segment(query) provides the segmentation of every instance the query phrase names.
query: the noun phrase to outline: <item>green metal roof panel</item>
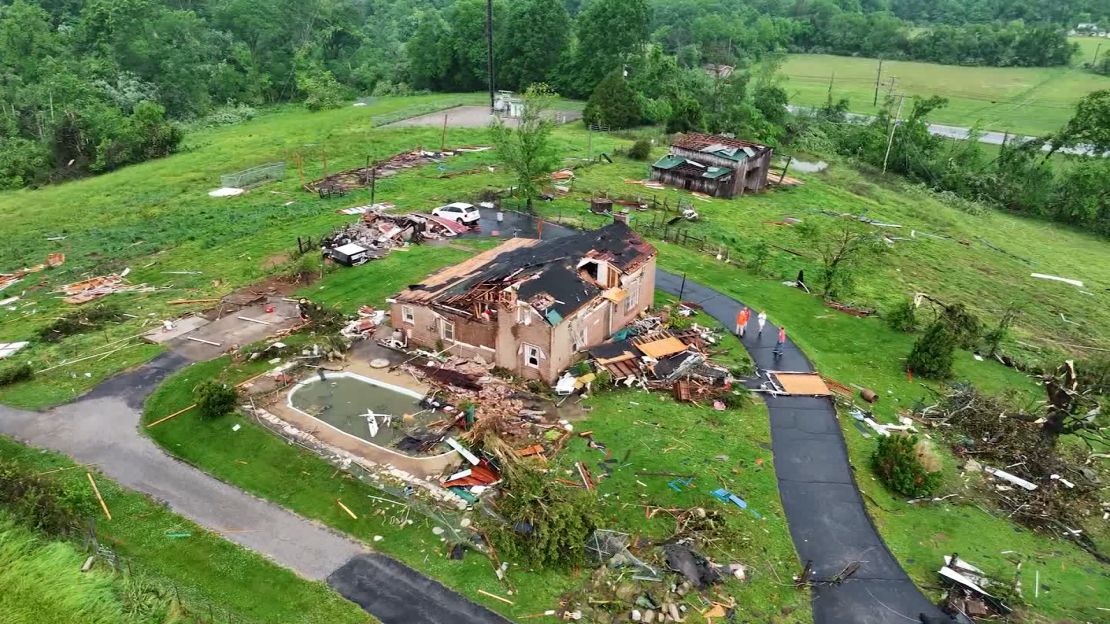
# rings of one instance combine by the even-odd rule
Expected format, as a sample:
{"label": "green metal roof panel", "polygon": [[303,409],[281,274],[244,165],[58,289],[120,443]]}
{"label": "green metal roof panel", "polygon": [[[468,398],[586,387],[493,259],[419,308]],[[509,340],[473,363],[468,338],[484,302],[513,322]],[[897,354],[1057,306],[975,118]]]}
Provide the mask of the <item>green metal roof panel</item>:
{"label": "green metal roof panel", "polygon": [[662,169],[671,169],[685,162],[685,158],[669,155],[662,158],[653,165],[654,167]]}
{"label": "green metal roof panel", "polygon": [[708,167],[702,177],[709,179],[718,179],[727,175],[733,171],[731,169],[722,167]]}

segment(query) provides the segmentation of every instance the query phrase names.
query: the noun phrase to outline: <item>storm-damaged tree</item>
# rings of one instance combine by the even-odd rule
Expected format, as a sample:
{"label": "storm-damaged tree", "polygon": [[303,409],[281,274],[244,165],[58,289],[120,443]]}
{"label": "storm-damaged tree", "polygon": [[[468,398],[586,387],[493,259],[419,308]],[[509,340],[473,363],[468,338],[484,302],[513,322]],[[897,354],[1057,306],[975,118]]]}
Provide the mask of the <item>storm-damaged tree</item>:
{"label": "storm-damaged tree", "polygon": [[551,134],[555,124],[548,113],[557,95],[548,85],[540,83],[529,87],[523,97],[523,110],[515,128],[499,120],[490,125],[499,160],[514,173],[516,180],[516,194],[525,198],[528,211],[532,210],[534,197],[538,195],[547,176],[558,164],[558,156],[551,142]]}
{"label": "storm-damaged tree", "polygon": [[835,224],[821,224],[811,221],[804,222],[798,227],[811,246],[819,255],[821,265],[818,271],[817,285],[821,295],[832,299],[847,294],[851,291],[861,265],[865,261],[884,252],[886,247],[881,237],[868,227],[854,220],[845,219]]}
{"label": "storm-damaged tree", "polygon": [[1047,400],[1043,432],[1053,446],[1061,435],[1068,434],[1076,436],[1091,448],[1110,444],[1110,437],[1105,432],[1106,419],[1103,415],[1103,403],[1110,402],[1107,398],[1110,394],[1110,358],[1077,363],[1067,360],[1053,372],[1042,376],[1047,396]]}

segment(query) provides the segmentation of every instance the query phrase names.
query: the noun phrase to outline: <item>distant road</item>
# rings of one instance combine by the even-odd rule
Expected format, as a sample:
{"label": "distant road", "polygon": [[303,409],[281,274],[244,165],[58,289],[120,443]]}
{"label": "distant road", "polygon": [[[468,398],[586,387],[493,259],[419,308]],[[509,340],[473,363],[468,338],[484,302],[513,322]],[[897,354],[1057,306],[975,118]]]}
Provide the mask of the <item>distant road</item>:
{"label": "distant road", "polygon": [[[956,140],[968,140],[971,133],[971,128],[929,123],[928,127],[930,134]],[[1038,140],[1038,137],[1019,135],[990,131],[980,131],[978,141],[985,144],[1002,145],[1008,140],[1012,141],[1016,139],[1022,141]],[[845,113],[846,118],[850,121],[857,123],[867,123],[875,119],[874,116],[855,113]],[[1093,149],[1089,146],[1081,146],[1076,148],[1066,148],[1058,150],[1060,153],[1094,155]],[[788,110],[793,113],[800,113],[813,112],[817,109],[788,105]],[[1051,147],[1046,143],[1041,150],[1048,151]]]}

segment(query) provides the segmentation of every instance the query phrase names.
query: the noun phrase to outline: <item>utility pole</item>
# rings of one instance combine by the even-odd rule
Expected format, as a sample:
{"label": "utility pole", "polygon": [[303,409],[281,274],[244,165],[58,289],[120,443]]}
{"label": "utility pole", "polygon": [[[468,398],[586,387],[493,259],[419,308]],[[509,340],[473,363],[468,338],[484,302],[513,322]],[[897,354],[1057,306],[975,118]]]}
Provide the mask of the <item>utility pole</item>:
{"label": "utility pole", "polygon": [[1101,48],[1102,42],[1099,42],[1096,47],[1096,48],[1092,62],[1092,66],[1097,64]]}
{"label": "utility pole", "polygon": [[891,76],[890,84],[888,89],[887,98],[889,99],[892,95],[893,90],[895,86],[896,80],[896,76]]}
{"label": "utility pole", "polygon": [[882,172],[885,176],[887,168],[888,159],[891,151],[894,134],[896,130],[904,101],[905,95],[900,95],[899,105],[895,117],[891,126],[891,130],[889,135],[887,148],[884,157]]}
{"label": "utility pole", "polygon": [[492,0],[487,0],[486,5],[486,24],[487,46],[487,63],[488,85],[491,113],[494,109],[495,103],[494,64],[493,35],[493,23]]}
{"label": "utility pole", "polygon": [[875,82],[874,96],[873,101],[873,106],[877,106],[877,99],[879,90],[882,68],[883,60],[880,56],[879,60],[878,69]]}

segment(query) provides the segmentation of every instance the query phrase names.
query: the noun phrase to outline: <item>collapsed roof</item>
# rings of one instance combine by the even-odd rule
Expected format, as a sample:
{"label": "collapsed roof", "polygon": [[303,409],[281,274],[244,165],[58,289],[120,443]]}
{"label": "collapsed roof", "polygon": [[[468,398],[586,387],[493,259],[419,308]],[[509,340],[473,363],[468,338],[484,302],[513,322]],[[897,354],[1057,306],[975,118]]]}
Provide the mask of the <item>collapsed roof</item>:
{"label": "collapsed roof", "polygon": [[672,147],[701,153],[738,162],[754,157],[770,149],[768,146],[721,135],[712,135],[697,133],[688,133],[677,136],[672,143]]}
{"label": "collapsed roof", "polygon": [[623,222],[615,222],[597,230],[580,232],[561,238],[545,240],[514,238],[465,262],[433,274],[420,284],[411,285],[396,297],[397,301],[445,307],[459,312],[472,313],[475,305],[527,302],[554,325],[606,290],[578,269],[581,261],[588,259],[602,261],[624,274],[633,272],[656,255],[656,250]]}

